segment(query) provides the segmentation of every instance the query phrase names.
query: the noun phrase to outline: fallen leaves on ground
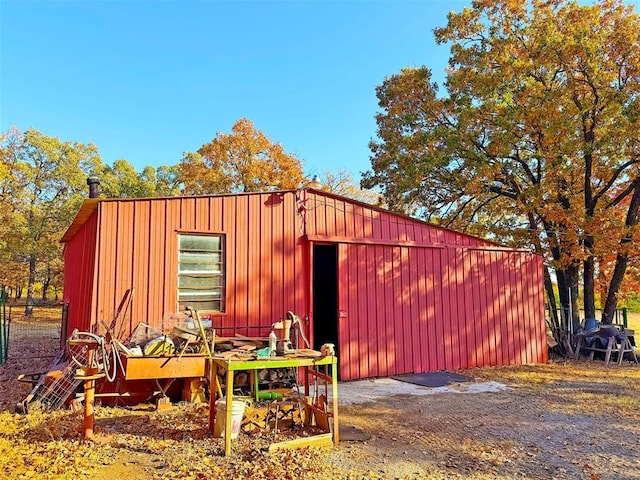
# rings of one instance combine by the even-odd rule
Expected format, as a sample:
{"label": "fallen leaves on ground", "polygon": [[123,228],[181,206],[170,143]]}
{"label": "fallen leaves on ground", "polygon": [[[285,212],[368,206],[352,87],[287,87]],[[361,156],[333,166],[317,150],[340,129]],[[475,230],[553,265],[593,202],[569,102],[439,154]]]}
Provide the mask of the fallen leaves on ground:
{"label": "fallen leaves on ground", "polygon": [[[82,438],[83,414],[69,411],[59,411],[47,413],[35,412],[22,415],[0,412],[0,477],[50,479],[103,478],[99,472],[106,465],[122,469],[139,466],[147,474],[146,478],[161,479],[202,480],[224,476],[228,478],[273,479],[293,480],[303,478],[344,478],[322,462],[327,451],[315,448],[284,450],[268,453],[268,448],[273,439],[273,432],[264,431],[253,435],[242,434],[232,445],[232,456],[223,457],[223,440],[209,435],[207,409],[206,405],[178,404],[166,412],[117,407],[96,408],[95,437],[89,441]],[[283,441],[302,434],[297,430],[283,431],[278,436],[277,441]],[[106,478],[115,478],[111,472]]]}
{"label": "fallen leaves on ground", "polygon": [[[388,479],[462,479],[485,480],[500,478],[609,480],[624,477],[637,463],[637,439],[640,432],[640,369],[634,364],[604,367],[600,361],[556,361],[546,365],[501,367],[467,370],[462,373],[479,381],[490,380],[509,384],[504,392],[475,394],[395,395],[362,405],[346,405],[341,408],[341,422],[364,430],[372,438],[361,442],[343,441],[333,449],[280,450],[267,453],[275,434],[267,430],[252,434],[241,433],[232,443],[231,456],[223,456],[223,440],[210,436],[207,406],[181,403],[159,413],[152,405],[132,407],[96,407],[96,433],[92,442],[82,439],[83,412],[61,411],[46,413],[34,411],[22,416],[6,411],[22,397],[26,388],[13,380],[14,367],[0,366],[3,391],[7,394],[0,409],[0,478],[37,479],[152,480],[206,480],[215,478],[339,480]],[[301,430],[282,431],[275,440],[282,441],[304,434]]]}

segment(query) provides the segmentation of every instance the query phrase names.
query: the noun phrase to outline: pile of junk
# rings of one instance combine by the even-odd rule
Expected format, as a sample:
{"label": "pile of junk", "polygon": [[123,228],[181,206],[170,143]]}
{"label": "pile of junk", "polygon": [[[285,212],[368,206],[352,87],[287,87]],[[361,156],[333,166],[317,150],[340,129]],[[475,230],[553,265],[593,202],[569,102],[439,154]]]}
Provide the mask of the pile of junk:
{"label": "pile of junk", "polygon": [[608,365],[612,355],[617,355],[616,361],[620,366],[625,358],[640,365],[637,354],[634,336],[635,332],[624,324],[623,325],[611,324],[602,324],[595,319],[586,319],[581,326],[580,330],[574,335],[577,340],[575,354],[575,358],[579,358],[582,352],[588,354],[592,361],[596,356],[604,358],[605,365]]}
{"label": "pile of junk", "polygon": [[[47,411],[68,407],[79,409],[83,398],[83,377],[93,375],[97,377],[95,397],[99,403],[110,405],[131,405],[154,402],[158,408],[174,401],[205,402],[210,394],[207,375],[207,359],[214,357],[247,360],[278,355],[290,357],[333,355],[333,350],[320,352],[310,349],[301,319],[292,312],[287,312],[285,319],[260,329],[267,335],[254,337],[235,334],[227,337],[217,335],[210,318],[202,319],[197,311],[187,307],[183,313],[169,315],[170,321],[160,329],[141,322],[123,339],[123,321],[119,322],[127,303],[122,303],[110,324],[100,322],[100,333],[75,331],[67,338],[65,350],[59,353],[46,372],[20,375],[19,380],[31,384],[31,391],[16,407],[16,412],[23,413],[33,410]],[[296,367],[284,368],[266,368],[257,372],[257,381],[246,371],[234,372],[234,395],[256,396],[255,385],[269,394],[263,394],[264,399],[279,398],[288,391],[297,390],[298,374]],[[303,345],[298,345],[300,338]]]}

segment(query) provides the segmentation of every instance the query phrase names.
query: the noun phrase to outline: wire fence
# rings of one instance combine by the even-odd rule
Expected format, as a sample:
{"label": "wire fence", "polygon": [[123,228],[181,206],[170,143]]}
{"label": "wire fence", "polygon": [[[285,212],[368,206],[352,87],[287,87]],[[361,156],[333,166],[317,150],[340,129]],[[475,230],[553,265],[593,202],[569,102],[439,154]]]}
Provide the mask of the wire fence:
{"label": "wire fence", "polygon": [[7,314],[7,304],[8,296],[6,292],[0,289],[0,364],[5,363],[8,358],[8,349],[10,317]]}
{"label": "wire fence", "polygon": [[59,304],[51,305],[34,305],[31,316],[25,316],[25,306],[6,302],[0,306],[3,311],[3,334],[2,339],[5,343],[4,348],[4,361],[10,362],[14,359],[28,357],[33,359],[46,358],[54,358],[61,346],[61,330],[63,315],[63,306]]}

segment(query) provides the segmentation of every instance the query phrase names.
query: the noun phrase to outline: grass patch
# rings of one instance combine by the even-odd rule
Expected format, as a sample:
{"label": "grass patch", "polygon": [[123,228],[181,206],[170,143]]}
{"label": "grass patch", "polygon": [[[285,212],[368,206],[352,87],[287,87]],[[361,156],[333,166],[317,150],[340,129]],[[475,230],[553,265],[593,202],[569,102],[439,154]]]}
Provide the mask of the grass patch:
{"label": "grass patch", "polygon": [[635,330],[636,334],[640,335],[640,313],[634,312],[628,312],[627,316],[628,322],[628,328]]}

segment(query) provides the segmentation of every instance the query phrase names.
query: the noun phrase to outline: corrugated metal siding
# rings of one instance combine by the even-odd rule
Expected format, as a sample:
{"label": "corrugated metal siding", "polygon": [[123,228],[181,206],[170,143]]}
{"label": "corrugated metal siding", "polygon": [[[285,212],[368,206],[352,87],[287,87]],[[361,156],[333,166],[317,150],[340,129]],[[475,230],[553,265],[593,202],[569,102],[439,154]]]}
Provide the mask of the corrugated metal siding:
{"label": "corrugated metal siding", "polygon": [[125,319],[125,335],[141,321],[160,327],[176,308],[177,282],[177,235],[181,232],[225,234],[225,268],[226,302],[225,314],[214,317],[214,327],[240,327],[241,335],[258,333],[245,327],[270,325],[292,310],[302,317],[311,309],[311,253],[307,239],[338,244],[339,338],[341,375],[344,380],[432,370],[547,361],[543,314],[542,259],[531,254],[506,250],[485,241],[334,196],[311,191],[179,198],[102,201],[90,218],[75,229],[65,249],[65,296],[70,302],[70,325],[87,331],[100,320],[110,322],[126,290],[135,288],[131,308]]}
{"label": "corrugated metal siding", "polygon": [[546,362],[546,343],[544,329],[542,281],[542,259],[526,252],[509,250],[483,240],[388,212],[355,204],[333,196],[310,192],[307,201],[308,234],[311,241],[339,243],[339,336],[341,375],[344,380],[404,373],[508,364]]}
{"label": "corrugated metal siding", "polygon": [[65,245],[64,254],[64,301],[69,303],[68,331],[61,334],[67,336],[76,328],[80,330],[87,330],[88,321],[91,317],[91,308],[93,300],[96,247],[98,212],[94,211],[84,224],[82,229]]}
{"label": "corrugated metal siding", "polygon": [[177,282],[177,236],[179,232],[225,234],[226,263],[225,267],[226,309],[223,315],[214,315],[214,326],[240,326],[239,334],[256,334],[255,330],[249,331],[248,326],[269,325],[283,317],[289,309],[304,315],[306,306],[300,221],[295,212],[295,192],[282,193],[183,198],[107,201],[100,204],[102,215],[97,262],[97,274],[100,281],[91,318],[93,324],[100,320],[110,320],[127,289],[135,288],[130,313],[126,319],[126,334],[140,322],[159,327],[169,325],[167,318],[176,310]]}
{"label": "corrugated metal siding", "polygon": [[345,380],[415,372],[511,364],[546,362],[546,351],[541,284],[541,261],[539,257],[518,252],[479,250],[464,248],[425,248],[340,244],[339,249],[339,307],[342,313],[339,323],[339,334],[341,378]]}
{"label": "corrugated metal siding", "polygon": [[307,210],[307,231],[310,236],[330,238],[355,241],[363,239],[370,241],[389,241],[415,243],[420,243],[426,245],[438,245],[495,246],[495,244],[470,236],[387,211],[369,207],[330,195],[325,195],[312,191],[307,194],[306,206]]}

